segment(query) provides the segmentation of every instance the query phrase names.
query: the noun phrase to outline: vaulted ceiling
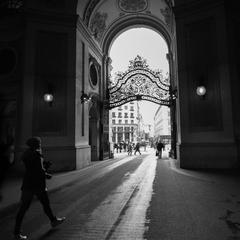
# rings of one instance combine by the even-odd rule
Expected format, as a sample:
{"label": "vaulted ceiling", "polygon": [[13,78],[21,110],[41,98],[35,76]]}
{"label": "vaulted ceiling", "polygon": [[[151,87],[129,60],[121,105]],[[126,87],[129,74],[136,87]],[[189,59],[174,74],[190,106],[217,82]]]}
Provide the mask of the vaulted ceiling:
{"label": "vaulted ceiling", "polygon": [[102,39],[107,31],[116,23],[122,21],[128,21],[129,17],[140,18],[150,18],[155,19],[159,22],[170,32],[171,32],[173,28],[172,7],[172,1],[168,0],[89,0],[82,0],[78,2],[78,13],[80,17],[84,23],[88,28],[92,34],[94,39],[99,43],[101,43]]}

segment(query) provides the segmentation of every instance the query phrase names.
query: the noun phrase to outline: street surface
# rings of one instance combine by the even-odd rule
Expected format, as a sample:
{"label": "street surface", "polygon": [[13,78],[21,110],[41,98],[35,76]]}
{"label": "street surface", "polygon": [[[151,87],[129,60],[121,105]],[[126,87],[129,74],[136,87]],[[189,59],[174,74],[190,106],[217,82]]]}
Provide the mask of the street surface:
{"label": "street surface", "polygon": [[[176,166],[176,160],[168,159],[165,152],[162,159],[157,159],[154,150],[148,148],[146,152],[142,151],[142,155],[135,155],[129,156],[125,153],[116,154],[118,158],[101,162],[78,172],[79,176],[72,182],[64,185],[49,194],[52,208],[58,216],[66,216],[66,222],[52,230],[38,200],[33,202],[24,219],[23,226],[23,233],[28,235],[30,240],[105,240],[116,239],[121,240],[144,239],[167,240],[240,240],[240,179],[238,175],[225,173],[182,170]],[[12,232],[16,209],[12,209],[1,215],[0,226],[0,240],[13,239]]]}

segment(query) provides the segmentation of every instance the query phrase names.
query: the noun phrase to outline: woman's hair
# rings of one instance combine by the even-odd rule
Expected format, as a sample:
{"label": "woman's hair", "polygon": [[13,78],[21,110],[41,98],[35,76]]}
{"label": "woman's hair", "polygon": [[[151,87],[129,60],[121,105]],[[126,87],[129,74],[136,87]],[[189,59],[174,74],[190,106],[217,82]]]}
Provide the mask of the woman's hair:
{"label": "woman's hair", "polygon": [[30,148],[34,148],[38,146],[39,146],[39,145],[41,142],[41,138],[37,136],[35,136],[30,138],[26,141],[26,145],[30,147]]}

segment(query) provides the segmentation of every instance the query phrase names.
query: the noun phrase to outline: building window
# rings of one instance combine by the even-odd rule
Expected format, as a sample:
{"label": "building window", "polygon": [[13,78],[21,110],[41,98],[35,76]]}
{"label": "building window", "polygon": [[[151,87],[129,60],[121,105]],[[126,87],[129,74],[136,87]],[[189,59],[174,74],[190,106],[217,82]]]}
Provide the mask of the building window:
{"label": "building window", "polygon": [[122,109],[122,107],[118,107],[118,110],[121,111]]}
{"label": "building window", "polygon": [[122,112],[119,112],[118,114],[118,118],[122,118]]}
{"label": "building window", "polygon": [[118,140],[116,141],[121,142],[122,142],[123,138],[123,133],[118,133]]}
{"label": "building window", "polygon": [[112,117],[115,118],[116,116],[115,112],[112,112]]}
{"label": "building window", "polygon": [[129,133],[125,133],[125,141],[129,142]]}
{"label": "building window", "polygon": [[125,124],[128,124],[128,120],[125,120]]}
{"label": "building window", "polygon": [[125,127],[125,132],[129,132],[130,131],[130,127]]}
{"label": "building window", "polygon": [[112,124],[115,124],[116,122],[114,118],[112,121]]}
{"label": "building window", "polygon": [[130,106],[130,111],[134,111],[134,107],[132,106]]}
{"label": "building window", "polygon": [[119,120],[119,124],[122,124],[122,120],[120,118]]}
{"label": "building window", "polygon": [[128,113],[124,113],[124,118],[128,118]]}
{"label": "building window", "polygon": [[118,132],[123,132],[123,127],[118,127]]}
{"label": "building window", "polygon": [[126,106],[125,104],[124,109],[127,110],[128,108],[127,104]]}
{"label": "building window", "polygon": [[134,120],[131,120],[131,124],[134,124]]}
{"label": "building window", "polygon": [[116,127],[114,127],[112,128],[113,132],[116,132]]}
{"label": "building window", "polygon": [[134,118],[134,114],[132,112],[130,117],[133,118]]}

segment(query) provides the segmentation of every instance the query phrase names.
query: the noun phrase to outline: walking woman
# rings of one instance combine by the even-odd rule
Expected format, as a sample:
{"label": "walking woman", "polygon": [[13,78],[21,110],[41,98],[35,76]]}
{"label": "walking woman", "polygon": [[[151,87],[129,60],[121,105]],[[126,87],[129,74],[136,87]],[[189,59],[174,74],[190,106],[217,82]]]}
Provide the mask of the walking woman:
{"label": "walking woman", "polygon": [[34,195],[36,195],[43,207],[44,212],[48,217],[50,221],[52,228],[62,223],[65,219],[65,217],[61,218],[57,218],[53,213],[51,209],[47,192],[46,187],[46,178],[49,179],[51,178],[51,175],[47,173],[44,167],[44,162],[43,157],[41,153],[41,139],[38,137],[33,137],[28,139],[26,143],[29,148],[23,153],[22,160],[25,166],[25,174],[23,180],[21,198],[21,205],[16,217],[16,221],[14,231],[15,239],[19,240],[23,240],[27,239],[27,236],[21,234],[21,227],[24,216],[26,212],[29,208]]}
{"label": "walking woman", "polygon": [[135,150],[134,154],[135,156],[137,151],[141,156],[140,147],[140,143],[138,141],[137,144],[135,146]]}

